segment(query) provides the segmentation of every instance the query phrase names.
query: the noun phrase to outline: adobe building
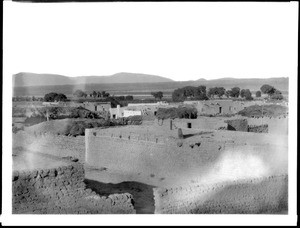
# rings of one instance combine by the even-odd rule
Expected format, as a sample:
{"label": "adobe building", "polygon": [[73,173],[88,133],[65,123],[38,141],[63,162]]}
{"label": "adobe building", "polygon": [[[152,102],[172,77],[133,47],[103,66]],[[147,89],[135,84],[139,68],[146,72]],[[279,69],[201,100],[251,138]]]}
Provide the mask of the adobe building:
{"label": "adobe building", "polygon": [[106,196],[102,196],[88,188],[84,181],[85,175],[84,164],[72,159],[64,158],[55,158],[54,156],[28,151],[19,151],[14,152],[13,161],[12,186],[12,213],[15,214],[120,214],[137,213],[132,203],[133,197],[130,193],[112,194]]}
{"label": "adobe building", "polygon": [[209,115],[218,115],[235,114],[247,107],[248,107],[255,104],[260,105],[264,103],[263,101],[243,101],[223,100],[208,100],[204,101],[184,101],[184,104],[188,104],[192,105],[197,109],[198,113],[198,115],[204,114]]}
{"label": "adobe building", "polygon": [[98,112],[109,111],[109,110],[111,107],[111,102],[84,102],[83,105],[84,108],[94,112]]}

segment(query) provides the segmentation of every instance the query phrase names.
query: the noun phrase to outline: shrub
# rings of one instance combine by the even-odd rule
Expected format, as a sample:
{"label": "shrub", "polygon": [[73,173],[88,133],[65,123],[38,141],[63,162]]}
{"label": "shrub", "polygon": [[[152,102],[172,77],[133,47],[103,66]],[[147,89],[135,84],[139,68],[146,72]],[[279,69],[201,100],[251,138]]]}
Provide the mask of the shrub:
{"label": "shrub", "polygon": [[171,118],[169,119],[182,118],[193,119],[197,118],[197,109],[194,107],[183,107],[185,106],[176,108],[175,107],[169,108],[159,108],[157,111],[156,117],[159,119],[166,119]]}

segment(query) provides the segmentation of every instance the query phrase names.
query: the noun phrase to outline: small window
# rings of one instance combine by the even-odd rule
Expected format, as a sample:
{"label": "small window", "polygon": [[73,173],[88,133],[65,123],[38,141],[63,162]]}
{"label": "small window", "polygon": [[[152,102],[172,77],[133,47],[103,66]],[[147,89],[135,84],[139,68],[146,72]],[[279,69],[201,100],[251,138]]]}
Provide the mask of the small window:
{"label": "small window", "polygon": [[113,119],[116,119],[116,115],[114,113],[113,115]]}
{"label": "small window", "polygon": [[187,123],[187,128],[192,128],[192,123]]}

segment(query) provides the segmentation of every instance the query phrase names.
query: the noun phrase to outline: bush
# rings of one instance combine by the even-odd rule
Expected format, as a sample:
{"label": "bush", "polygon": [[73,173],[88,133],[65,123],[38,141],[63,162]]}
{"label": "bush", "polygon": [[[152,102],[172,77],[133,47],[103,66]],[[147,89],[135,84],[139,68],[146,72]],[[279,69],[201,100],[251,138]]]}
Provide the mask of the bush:
{"label": "bush", "polygon": [[159,108],[157,111],[156,117],[159,119],[166,119],[170,118],[171,119],[180,118],[193,119],[197,118],[197,109],[194,107],[179,107],[177,108],[173,107],[171,108]]}
{"label": "bush", "polygon": [[257,99],[259,97],[261,97],[261,91],[257,91],[256,94]]}

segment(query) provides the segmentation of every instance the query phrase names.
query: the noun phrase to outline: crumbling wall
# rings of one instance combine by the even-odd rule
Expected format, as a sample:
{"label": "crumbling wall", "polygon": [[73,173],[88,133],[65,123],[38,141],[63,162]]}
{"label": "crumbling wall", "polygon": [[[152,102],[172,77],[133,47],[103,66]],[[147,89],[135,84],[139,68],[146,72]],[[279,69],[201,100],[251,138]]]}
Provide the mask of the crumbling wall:
{"label": "crumbling wall", "polygon": [[248,128],[248,132],[264,133],[268,133],[268,125],[266,124],[262,125],[257,125],[259,126],[253,125],[249,125]]}
{"label": "crumbling wall", "polygon": [[224,122],[228,124],[227,129],[227,130],[240,131],[247,132],[248,130],[248,123],[247,119],[234,119],[230,120],[227,120]]}
{"label": "crumbling wall", "polygon": [[135,213],[132,203],[132,197],[129,193],[121,194],[114,194],[107,197],[97,195],[96,193],[85,187],[84,181],[84,169],[82,164],[78,163],[70,163],[72,164],[50,169],[42,169],[22,171],[14,171],[12,179],[13,198],[12,201],[13,214],[120,214]]}
{"label": "crumbling wall", "polygon": [[155,213],[160,214],[234,214],[256,214],[267,213],[271,214],[278,213],[286,213],[288,209],[288,175],[280,175],[278,176],[272,176],[247,180],[241,180],[228,183],[222,183],[205,186],[206,185],[199,185],[180,187],[165,189],[154,189],[155,209]]}
{"label": "crumbling wall", "polygon": [[282,116],[278,117],[268,117],[252,118],[248,118],[248,124],[251,125],[263,125],[267,124],[268,126],[268,133],[271,134],[288,134],[288,117],[286,116]]}

